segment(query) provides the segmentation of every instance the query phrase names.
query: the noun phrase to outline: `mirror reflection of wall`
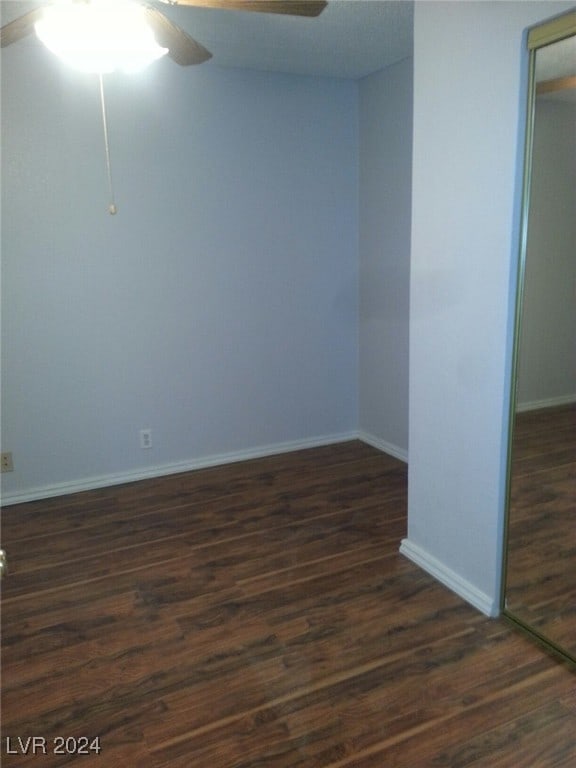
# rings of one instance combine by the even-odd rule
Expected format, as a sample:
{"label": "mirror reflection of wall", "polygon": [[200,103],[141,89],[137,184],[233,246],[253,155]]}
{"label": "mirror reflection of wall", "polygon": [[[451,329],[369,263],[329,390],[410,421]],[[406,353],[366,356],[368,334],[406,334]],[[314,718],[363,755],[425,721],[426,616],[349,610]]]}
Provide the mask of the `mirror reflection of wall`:
{"label": "mirror reflection of wall", "polygon": [[521,282],[521,311],[516,335],[515,410],[512,417],[504,613],[568,659],[576,660],[576,35],[576,14],[572,14],[570,37],[533,44],[534,74],[531,83],[534,107],[529,162],[525,170],[529,184],[529,200]]}
{"label": "mirror reflection of wall", "polygon": [[517,410],[521,411],[576,401],[576,87],[546,92],[536,96],[534,124],[530,208],[525,274],[522,331],[519,354]]}

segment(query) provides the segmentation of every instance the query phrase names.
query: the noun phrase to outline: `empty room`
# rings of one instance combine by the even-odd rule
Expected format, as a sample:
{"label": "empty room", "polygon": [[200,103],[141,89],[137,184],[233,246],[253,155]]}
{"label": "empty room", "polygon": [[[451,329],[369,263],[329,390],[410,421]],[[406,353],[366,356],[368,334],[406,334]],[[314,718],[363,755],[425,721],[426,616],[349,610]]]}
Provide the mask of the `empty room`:
{"label": "empty room", "polygon": [[576,299],[576,9],[573,2],[346,0],[226,0],[46,2],[1,2],[1,414],[2,764],[10,767],[86,765],[205,768],[572,767],[576,762]]}

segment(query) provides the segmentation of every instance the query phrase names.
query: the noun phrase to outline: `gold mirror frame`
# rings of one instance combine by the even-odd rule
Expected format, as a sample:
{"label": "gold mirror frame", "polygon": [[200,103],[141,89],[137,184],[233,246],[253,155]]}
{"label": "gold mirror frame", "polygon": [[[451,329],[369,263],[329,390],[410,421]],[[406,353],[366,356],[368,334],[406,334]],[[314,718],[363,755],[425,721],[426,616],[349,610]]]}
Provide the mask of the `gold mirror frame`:
{"label": "gold mirror frame", "polygon": [[[527,44],[529,54],[528,95],[526,120],[520,234],[520,244],[517,277],[516,301],[514,325],[514,346],[513,350],[508,442],[506,500],[501,589],[501,614],[515,626],[535,639],[547,650],[571,664],[576,664],[576,656],[530,625],[507,607],[509,536],[511,499],[514,426],[517,404],[517,388],[519,365],[519,352],[525,280],[529,214],[532,171],[536,92],[536,82],[535,69],[537,51],[546,46],[576,35],[576,9],[535,27],[528,31]],[[576,566],[574,572],[576,577]]]}

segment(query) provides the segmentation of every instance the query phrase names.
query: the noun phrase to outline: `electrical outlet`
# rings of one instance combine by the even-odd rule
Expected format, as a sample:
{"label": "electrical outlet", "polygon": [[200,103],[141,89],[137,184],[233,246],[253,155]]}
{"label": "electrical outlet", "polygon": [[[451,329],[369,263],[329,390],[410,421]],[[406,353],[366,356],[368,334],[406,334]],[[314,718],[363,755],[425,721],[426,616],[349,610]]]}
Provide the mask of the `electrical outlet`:
{"label": "electrical outlet", "polygon": [[141,429],[140,432],[140,447],[143,449],[148,449],[152,447],[152,433],[151,429]]}
{"label": "electrical outlet", "polygon": [[6,472],[10,472],[14,471],[14,468],[12,454],[11,452],[2,452],[0,455],[0,464],[2,473]]}

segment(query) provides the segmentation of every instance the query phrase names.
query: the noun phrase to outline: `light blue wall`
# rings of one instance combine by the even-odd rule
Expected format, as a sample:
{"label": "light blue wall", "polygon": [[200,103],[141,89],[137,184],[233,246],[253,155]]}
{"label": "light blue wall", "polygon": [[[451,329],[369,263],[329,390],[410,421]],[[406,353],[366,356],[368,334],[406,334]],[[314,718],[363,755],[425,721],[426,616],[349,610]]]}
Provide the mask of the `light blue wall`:
{"label": "light blue wall", "polygon": [[533,145],[530,206],[523,303],[522,332],[519,354],[517,408],[522,410],[549,406],[576,400],[576,304],[575,300],[576,268],[576,103],[538,97],[536,101]]}
{"label": "light blue wall", "polygon": [[506,432],[511,350],[510,322],[517,247],[517,205],[522,154],[519,144],[524,118],[521,92],[526,62],[523,43],[524,28],[570,7],[569,3],[467,2],[417,2],[415,12],[413,193],[410,316],[410,442],[408,538],[402,549],[486,612],[497,612],[500,574]]}
{"label": "light blue wall", "polygon": [[360,133],[359,280],[360,302],[359,347],[359,427],[364,438],[401,458],[408,459],[408,366],[412,129],[412,59],[408,58],[360,81]]}
{"label": "light blue wall", "polygon": [[[164,59],[139,76],[115,76],[106,80],[111,153],[118,214],[110,217],[97,80],[70,72],[31,39],[2,51],[2,276],[3,280],[2,367],[2,447],[13,452],[16,472],[2,477],[5,495],[40,488],[289,443],[343,436],[357,429],[357,194],[357,85],[352,82],[218,69],[212,62],[197,68],[181,68]],[[137,439],[140,428],[152,428],[154,448],[143,452]]]}

